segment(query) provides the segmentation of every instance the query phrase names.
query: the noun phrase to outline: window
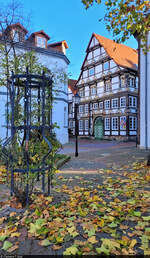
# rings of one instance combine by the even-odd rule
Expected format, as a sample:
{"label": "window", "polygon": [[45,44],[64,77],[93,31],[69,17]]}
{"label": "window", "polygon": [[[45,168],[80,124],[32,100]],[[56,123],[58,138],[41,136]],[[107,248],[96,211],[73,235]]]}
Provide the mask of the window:
{"label": "window", "polygon": [[132,96],[129,96],[129,107],[136,107],[137,105],[137,98]]}
{"label": "window", "polygon": [[98,65],[96,65],[95,68],[95,73],[99,73],[102,72],[102,64]]}
{"label": "window", "polygon": [[129,117],[129,129],[132,130],[136,130],[137,128],[137,118],[135,117]]}
{"label": "window", "polygon": [[85,104],[85,113],[88,113],[89,109],[88,104]]}
{"label": "window", "polygon": [[83,120],[79,120],[79,130],[83,130]]}
{"label": "window", "polygon": [[79,107],[79,113],[84,113],[84,107],[85,106],[81,105]]}
{"label": "window", "polygon": [[103,66],[104,68],[104,70],[108,70],[109,68],[109,62],[105,62]]}
{"label": "window", "polygon": [[97,87],[93,86],[91,88],[91,94],[92,96],[96,95],[96,88]]}
{"label": "window", "polygon": [[37,37],[39,36],[36,37],[37,43],[37,47],[45,48],[46,46],[46,39],[42,37]]}
{"label": "window", "polygon": [[95,110],[98,109],[98,103],[94,103],[93,106],[94,111]]}
{"label": "window", "polygon": [[95,75],[94,74],[94,68],[90,68],[92,69],[89,69],[89,76]]}
{"label": "window", "polygon": [[100,49],[98,48],[93,51],[94,57],[96,57],[100,55]]}
{"label": "window", "polygon": [[118,117],[112,117],[112,130],[118,130]]}
{"label": "window", "polygon": [[100,102],[99,105],[99,109],[103,109],[103,102]]}
{"label": "window", "polygon": [[114,98],[116,99],[112,99],[112,108],[118,108],[118,98]]}
{"label": "window", "polygon": [[131,87],[135,87],[135,78],[129,78],[129,86]]}
{"label": "window", "polygon": [[115,62],[112,60],[110,60],[110,68],[112,68],[116,66]]}
{"label": "window", "polygon": [[88,74],[86,69],[84,72],[83,70],[83,79],[88,77]]}
{"label": "window", "polygon": [[89,120],[85,120],[85,130],[88,130],[89,128]]}
{"label": "window", "polygon": [[110,118],[105,118],[105,130],[110,130]]}
{"label": "window", "polygon": [[15,30],[13,30],[13,40],[16,42],[20,41],[19,40],[19,32]]}
{"label": "window", "polygon": [[122,77],[120,79],[120,86],[121,88],[125,86],[125,79],[126,78]]}
{"label": "window", "polygon": [[121,97],[120,100],[120,107],[126,107],[126,97]]}
{"label": "window", "polygon": [[87,60],[93,59],[92,58],[92,52],[93,51],[89,52],[88,57],[87,55]]}
{"label": "window", "polygon": [[126,130],[126,116],[122,116],[121,118],[120,116],[120,130]]}
{"label": "window", "polygon": [[104,105],[105,103],[105,109],[110,109],[110,100],[105,100]]}
{"label": "window", "polygon": [[69,121],[69,128],[71,128],[72,130],[73,126],[73,121]]}
{"label": "window", "polygon": [[80,97],[84,97],[84,89],[80,89],[79,92]]}
{"label": "window", "polygon": [[107,81],[105,84],[105,91],[107,92],[111,91],[111,85],[110,81]]}

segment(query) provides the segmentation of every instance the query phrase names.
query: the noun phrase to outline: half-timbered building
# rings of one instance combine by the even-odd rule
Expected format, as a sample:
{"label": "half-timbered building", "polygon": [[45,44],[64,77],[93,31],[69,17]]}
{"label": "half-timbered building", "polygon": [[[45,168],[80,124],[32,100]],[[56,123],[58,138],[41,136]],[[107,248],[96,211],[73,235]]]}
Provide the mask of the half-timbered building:
{"label": "half-timbered building", "polygon": [[137,116],[138,94],[138,79],[137,75],[138,61],[138,54],[136,50],[122,44],[119,44],[109,39],[94,33],[92,35],[86,51],[86,55],[82,66],[80,75],[76,85],[81,99],[79,107],[79,136],[93,136],[99,139],[122,139],[127,140],[136,138],[137,130]]}

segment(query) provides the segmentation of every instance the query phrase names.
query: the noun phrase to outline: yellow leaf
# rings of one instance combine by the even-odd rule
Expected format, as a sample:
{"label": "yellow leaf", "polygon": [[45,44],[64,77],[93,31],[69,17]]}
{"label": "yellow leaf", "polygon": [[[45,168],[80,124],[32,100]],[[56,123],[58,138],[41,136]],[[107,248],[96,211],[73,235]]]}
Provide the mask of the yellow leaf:
{"label": "yellow leaf", "polygon": [[11,212],[9,216],[12,217],[16,215],[16,212]]}
{"label": "yellow leaf", "polygon": [[129,247],[132,248],[134,247],[137,242],[136,238],[135,240],[134,238],[131,242]]}
{"label": "yellow leaf", "polygon": [[5,219],[5,217],[1,217],[3,218],[0,218],[0,224],[2,224]]}
{"label": "yellow leaf", "polygon": [[71,228],[67,228],[67,230],[71,235],[72,232],[76,230],[76,229],[73,225]]}
{"label": "yellow leaf", "polygon": [[63,255],[76,255],[78,251],[77,247],[73,246],[72,246],[68,248],[63,252]]}
{"label": "yellow leaf", "polygon": [[93,244],[97,243],[99,241],[97,241],[95,236],[93,236],[89,238],[88,239],[87,241]]}
{"label": "yellow leaf", "polygon": [[17,232],[13,232],[15,233],[12,233],[10,237],[19,237],[21,233]]}
{"label": "yellow leaf", "polygon": [[104,225],[104,220],[102,218],[101,221],[98,221],[97,224],[99,227],[103,227]]}

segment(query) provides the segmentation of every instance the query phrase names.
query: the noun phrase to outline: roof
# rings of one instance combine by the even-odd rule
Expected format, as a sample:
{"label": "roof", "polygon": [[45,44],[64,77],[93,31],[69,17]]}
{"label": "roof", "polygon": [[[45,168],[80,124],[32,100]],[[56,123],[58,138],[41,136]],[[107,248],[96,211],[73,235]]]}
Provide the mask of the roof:
{"label": "roof", "polygon": [[61,41],[49,44],[48,47],[53,47],[57,46],[62,45],[63,42],[64,44],[66,49],[68,49],[68,46],[66,41],[64,40],[62,41]]}
{"label": "roof", "polygon": [[47,39],[48,40],[51,38],[42,30],[39,31],[35,32],[30,35],[30,37],[40,34],[43,34]]}
{"label": "roof", "polygon": [[78,92],[78,90],[75,85],[76,85],[77,81],[78,80],[68,79],[68,87],[72,92],[74,95]]}
{"label": "roof", "polygon": [[20,27],[25,33],[29,32],[24,28],[23,24],[22,26],[19,22],[14,24],[9,25],[6,29],[11,28],[16,28],[17,26]]}
{"label": "roof", "polygon": [[137,70],[138,60],[138,54],[137,50],[134,49],[125,45],[117,43],[114,41],[99,35],[95,33],[94,32],[92,36],[95,36],[96,38],[99,42],[104,48],[108,55],[113,59],[115,63],[122,67],[126,68],[130,68],[136,70]]}

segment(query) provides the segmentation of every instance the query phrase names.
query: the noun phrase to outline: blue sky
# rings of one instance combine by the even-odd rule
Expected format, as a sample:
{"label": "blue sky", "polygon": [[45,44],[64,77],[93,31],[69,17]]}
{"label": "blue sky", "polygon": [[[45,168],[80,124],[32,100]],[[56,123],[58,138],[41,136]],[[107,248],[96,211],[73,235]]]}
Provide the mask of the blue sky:
{"label": "blue sky", "polygon": [[[81,2],[81,0],[19,0],[23,3],[25,12],[32,14],[31,21],[31,33],[40,30],[44,30],[51,38],[50,42],[55,42],[63,40],[66,40],[69,47],[67,51],[67,56],[70,61],[69,69],[69,74],[70,78],[74,79],[78,79],[80,73],[80,69],[84,59],[85,55],[85,51],[87,47],[88,43],[93,32],[94,32],[108,38],[113,39],[111,34],[105,29],[105,25],[103,22],[99,22],[99,18],[102,18],[105,10],[103,5],[96,5],[96,4],[87,10],[85,8]],[[135,39],[132,38],[124,44],[137,49],[137,44]]]}

